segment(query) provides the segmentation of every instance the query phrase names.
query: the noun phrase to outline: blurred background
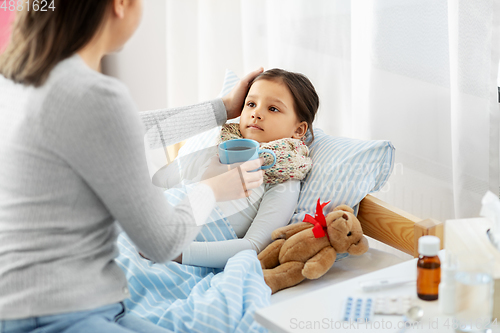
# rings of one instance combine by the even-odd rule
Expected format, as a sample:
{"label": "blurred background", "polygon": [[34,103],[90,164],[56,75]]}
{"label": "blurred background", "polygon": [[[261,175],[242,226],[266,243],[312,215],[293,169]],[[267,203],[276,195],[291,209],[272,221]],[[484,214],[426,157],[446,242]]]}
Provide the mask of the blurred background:
{"label": "blurred background", "polygon": [[315,125],[331,135],[367,139],[390,139],[396,148],[396,165],[388,184],[376,196],[421,218],[434,218],[440,220],[478,216],[482,197],[488,189],[499,195],[499,112],[497,87],[500,38],[497,1],[418,0],[144,0],[144,15],[140,28],[121,52],[107,56],[102,65],[104,73],[117,77],[127,84],[139,110],[144,110],[192,104],[215,98],[220,91],[226,68],[241,76],[261,66],[267,69],[275,67],[303,73],[309,77],[317,89],[321,103]]}

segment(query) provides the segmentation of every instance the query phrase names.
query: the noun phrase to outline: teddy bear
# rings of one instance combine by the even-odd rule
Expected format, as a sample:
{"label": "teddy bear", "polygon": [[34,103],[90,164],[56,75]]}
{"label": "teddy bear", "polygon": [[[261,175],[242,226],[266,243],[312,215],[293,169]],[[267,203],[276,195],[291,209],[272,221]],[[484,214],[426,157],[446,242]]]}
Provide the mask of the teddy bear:
{"label": "teddy bear", "polygon": [[329,202],[321,204],[318,198],[315,217],[307,214],[302,222],[279,228],[272,232],[273,242],[257,255],[263,270],[265,282],[271,289],[273,294],[280,290],[296,285],[306,279],[317,279],[326,273],[334,263],[338,253],[348,253],[352,255],[360,255],[368,251],[368,241],[364,235],[359,221],[353,213],[353,209],[345,205],[340,205],[324,216],[323,209]]}

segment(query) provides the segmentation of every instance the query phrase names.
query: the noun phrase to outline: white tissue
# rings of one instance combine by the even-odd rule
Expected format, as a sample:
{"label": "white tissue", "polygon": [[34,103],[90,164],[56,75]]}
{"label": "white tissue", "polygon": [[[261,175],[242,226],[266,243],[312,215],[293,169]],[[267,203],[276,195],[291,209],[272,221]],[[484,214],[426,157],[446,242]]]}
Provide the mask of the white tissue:
{"label": "white tissue", "polygon": [[484,196],[482,200],[482,209],[481,207],[480,215],[489,219],[493,222],[493,226],[490,231],[492,238],[493,242],[495,243],[496,247],[500,249],[500,200],[495,194],[490,191],[488,191]]}

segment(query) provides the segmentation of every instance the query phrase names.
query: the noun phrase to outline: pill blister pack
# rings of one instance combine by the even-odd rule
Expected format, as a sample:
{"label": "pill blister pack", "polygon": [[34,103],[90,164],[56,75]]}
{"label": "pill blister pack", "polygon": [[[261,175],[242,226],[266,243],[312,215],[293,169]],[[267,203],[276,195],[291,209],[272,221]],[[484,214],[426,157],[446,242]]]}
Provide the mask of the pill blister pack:
{"label": "pill blister pack", "polygon": [[345,300],[342,312],[342,320],[349,322],[368,322],[372,320],[373,315],[404,315],[412,305],[412,297],[408,295],[404,296],[378,296],[365,298],[349,296]]}
{"label": "pill blister pack", "polygon": [[343,311],[342,316],[342,320],[348,322],[370,322],[373,315],[373,299],[371,298],[351,297],[347,297],[344,303]]}
{"label": "pill blister pack", "polygon": [[412,297],[408,295],[404,296],[376,296],[374,302],[374,314],[379,315],[404,315],[412,305]]}

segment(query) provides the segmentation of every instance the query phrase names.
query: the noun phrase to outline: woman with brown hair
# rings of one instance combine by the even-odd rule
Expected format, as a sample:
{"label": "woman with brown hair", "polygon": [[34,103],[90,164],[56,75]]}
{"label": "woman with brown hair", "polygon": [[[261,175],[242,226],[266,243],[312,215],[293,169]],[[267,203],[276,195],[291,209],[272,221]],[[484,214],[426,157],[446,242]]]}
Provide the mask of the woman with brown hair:
{"label": "woman with brown hair", "polygon": [[138,113],[125,86],[116,80],[98,73],[100,61],[103,56],[122,47],[139,25],[142,11],[142,0],[54,0],[54,9],[44,12],[24,9],[17,14],[10,43],[0,60],[0,332],[112,332],[159,332],[164,330],[127,313],[122,302],[129,294],[124,274],[114,261],[116,254],[117,221],[141,251],[154,261],[163,262],[176,257],[194,237],[217,201],[248,197],[253,189],[262,185],[262,172],[248,172],[261,166],[261,159],[244,163],[227,172],[206,180],[193,187],[184,201],[175,207],[168,204],[160,189],[151,185],[144,152],[144,131],[157,128],[163,144],[171,144],[218,125],[240,114],[249,83],[261,70],[247,75],[227,97],[188,107]]}

